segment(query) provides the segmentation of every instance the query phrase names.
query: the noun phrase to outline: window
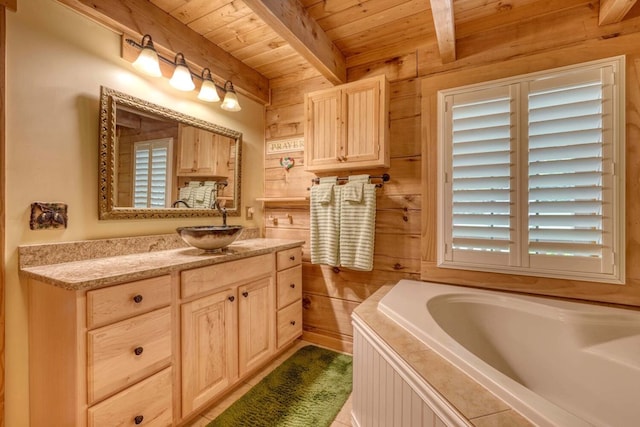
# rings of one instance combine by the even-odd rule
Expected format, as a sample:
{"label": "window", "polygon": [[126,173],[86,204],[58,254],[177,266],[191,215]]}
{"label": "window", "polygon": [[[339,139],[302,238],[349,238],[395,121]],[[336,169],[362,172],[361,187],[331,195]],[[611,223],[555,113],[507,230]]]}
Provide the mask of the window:
{"label": "window", "polygon": [[133,197],[134,201],[133,206],[137,208],[161,208],[170,206],[169,187],[171,172],[171,168],[170,164],[171,154],[172,138],[166,138],[157,140],[143,141],[134,143],[134,182]]}
{"label": "window", "polygon": [[600,61],[439,92],[439,151],[440,155],[438,265],[446,267],[615,283],[624,283],[624,57]]}

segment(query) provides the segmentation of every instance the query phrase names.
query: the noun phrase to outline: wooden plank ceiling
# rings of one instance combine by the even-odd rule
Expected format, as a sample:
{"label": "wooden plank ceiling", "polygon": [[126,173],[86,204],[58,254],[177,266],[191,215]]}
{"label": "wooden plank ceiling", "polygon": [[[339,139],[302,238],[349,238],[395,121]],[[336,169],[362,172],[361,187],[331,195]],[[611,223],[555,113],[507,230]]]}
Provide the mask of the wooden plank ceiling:
{"label": "wooden plank ceiling", "polygon": [[[265,101],[264,83],[259,80],[272,81],[294,74],[302,78],[312,78],[322,75],[335,85],[346,81],[348,67],[405,55],[425,46],[437,46],[442,63],[448,63],[460,59],[456,53],[456,42],[488,31],[499,31],[499,27],[555,14],[565,10],[579,7],[600,8],[600,26],[620,22],[626,16],[638,15],[640,4],[633,0],[251,0],[57,0],[96,18],[102,15],[119,30],[135,34],[149,32],[167,48],[195,49],[192,42],[197,39],[211,42],[209,47],[199,46],[199,52],[207,53],[211,61],[223,61],[218,74],[224,79],[232,79],[236,85],[259,100]],[[257,75],[250,75],[243,67],[255,70]],[[159,36],[152,31],[154,23],[158,33],[166,32]],[[218,47],[228,56],[216,54]],[[175,25],[182,25],[184,30],[178,32]],[[168,19],[158,19],[161,13]]]}

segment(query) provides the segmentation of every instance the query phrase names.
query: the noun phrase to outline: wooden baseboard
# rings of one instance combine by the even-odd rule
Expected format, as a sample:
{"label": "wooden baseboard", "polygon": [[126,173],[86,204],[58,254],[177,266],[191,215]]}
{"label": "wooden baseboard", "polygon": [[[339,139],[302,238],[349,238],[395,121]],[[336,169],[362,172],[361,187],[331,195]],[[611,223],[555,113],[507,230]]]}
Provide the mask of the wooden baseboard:
{"label": "wooden baseboard", "polygon": [[310,343],[315,344],[346,353],[351,354],[353,353],[353,341],[352,337],[342,336],[339,337],[316,332],[306,331],[306,329],[303,333],[302,339]]}

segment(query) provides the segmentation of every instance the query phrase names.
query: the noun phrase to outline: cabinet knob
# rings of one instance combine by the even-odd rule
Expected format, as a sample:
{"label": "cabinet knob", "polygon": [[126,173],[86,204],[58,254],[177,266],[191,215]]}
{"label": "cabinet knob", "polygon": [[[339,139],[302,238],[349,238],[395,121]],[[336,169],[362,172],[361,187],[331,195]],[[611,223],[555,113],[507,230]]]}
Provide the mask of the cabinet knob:
{"label": "cabinet knob", "polygon": [[137,304],[141,303],[143,299],[143,296],[138,294],[133,297],[133,301]]}
{"label": "cabinet knob", "polygon": [[244,298],[248,297],[249,293],[246,291],[245,290],[242,294]]}
{"label": "cabinet knob", "polygon": [[137,425],[141,424],[143,421],[145,416],[139,415],[134,418],[134,423]]}
{"label": "cabinet knob", "polygon": [[134,350],[134,354],[137,356],[141,355],[143,352],[143,347],[136,347]]}
{"label": "cabinet knob", "polygon": [[290,323],[293,327],[294,325],[295,327],[296,321],[290,321]]}
{"label": "cabinet knob", "polygon": [[296,257],[295,259],[295,256],[291,255],[293,256],[291,256],[288,258],[292,261],[295,261]]}
{"label": "cabinet knob", "polygon": [[290,288],[294,289],[296,285],[294,284],[296,283],[291,283],[290,286]]}
{"label": "cabinet knob", "polygon": [[235,297],[233,296],[229,296],[228,299],[231,303],[232,302],[235,300]]}

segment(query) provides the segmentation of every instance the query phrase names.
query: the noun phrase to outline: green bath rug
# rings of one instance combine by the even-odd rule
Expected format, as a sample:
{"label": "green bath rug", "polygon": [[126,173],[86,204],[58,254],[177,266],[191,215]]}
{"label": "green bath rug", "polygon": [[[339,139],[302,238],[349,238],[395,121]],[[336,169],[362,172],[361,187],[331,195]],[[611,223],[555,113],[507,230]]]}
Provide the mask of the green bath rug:
{"label": "green bath rug", "polygon": [[235,427],[239,426],[264,427],[317,427],[330,426],[351,393],[352,387],[352,357],[329,350],[310,345],[300,349],[268,375],[242,397],[211,422],[206,427]]}

